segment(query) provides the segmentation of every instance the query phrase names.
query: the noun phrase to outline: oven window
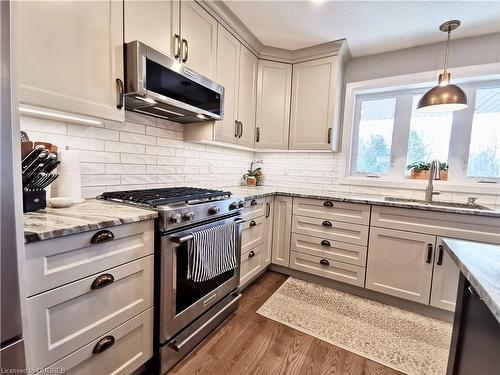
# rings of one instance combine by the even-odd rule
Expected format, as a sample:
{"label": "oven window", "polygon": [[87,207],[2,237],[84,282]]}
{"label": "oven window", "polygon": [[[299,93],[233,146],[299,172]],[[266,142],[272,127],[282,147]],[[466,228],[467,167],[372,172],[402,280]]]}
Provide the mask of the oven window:
{"label": "oven window", "polygon": [[177,273],[176,306],[176,315],[180,313],[196,302],[204,297],[224,283],[232,278],[235,274],[235,270],[230,270],[209,280],[202,282],[195,282],[187,279],[188,256],[187,241],[176,248],[176,269]]}
{"label": "oven window", "polygon": [[221,109],[221,101],[220,94],[181,75],[151,60],[146,59],[146,88],[151,91],[205,110],[212,113],[220,115]]}

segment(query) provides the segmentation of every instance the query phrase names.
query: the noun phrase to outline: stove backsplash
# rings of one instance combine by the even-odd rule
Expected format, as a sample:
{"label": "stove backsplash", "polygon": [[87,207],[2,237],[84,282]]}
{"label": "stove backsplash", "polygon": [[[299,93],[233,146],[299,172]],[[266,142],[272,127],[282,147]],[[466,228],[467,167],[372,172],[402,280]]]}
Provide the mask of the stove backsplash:
{"label": "stove backsplash", "polygon": [[82,182],[82,196],[93,197],[105,191],[176,186],[232,186],[242,184],[242,176],[247,169],[254,155],[252,152],[196,144],[183,141],[183,125],[147,116],[126,112],[126,123],[106,121],[101,125],[85,125],[25,116],[21,116],[21,129],[27,132],[31,140],[52,142],[62,148],[68,146],[72,149],[80,151]]}

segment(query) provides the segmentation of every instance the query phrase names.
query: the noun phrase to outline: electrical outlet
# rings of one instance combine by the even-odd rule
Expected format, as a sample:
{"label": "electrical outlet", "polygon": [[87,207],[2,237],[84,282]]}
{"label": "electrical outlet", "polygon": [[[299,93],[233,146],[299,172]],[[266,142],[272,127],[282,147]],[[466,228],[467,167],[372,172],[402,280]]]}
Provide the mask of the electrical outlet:
{"label": "electrical outlet", "polygon": [[209,173],[216,173],[216,167],[215,162],[211,161],[209,163]]}

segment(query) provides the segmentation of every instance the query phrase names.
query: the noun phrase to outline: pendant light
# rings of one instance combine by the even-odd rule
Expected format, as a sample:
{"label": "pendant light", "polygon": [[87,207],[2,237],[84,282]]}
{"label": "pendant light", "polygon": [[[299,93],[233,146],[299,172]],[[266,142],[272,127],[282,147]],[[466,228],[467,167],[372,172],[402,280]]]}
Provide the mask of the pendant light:
{"label": "pendant light", "polygon": [[444,23],[439,27],[440,31],[448,33],[444,61],[444,68],[443,73],[440,74],[438,80],[438,86],[435,86],[424,94],[418,103],[417,108],[418,112],[448,112],[461,110],[467,108],[467,97],[464,91],[459,87],[450,83],[450,74],[447,70],[448,64],[449,44],[451,31],[455,30],[460,25],[460,21],[456,20],[452,20]]}

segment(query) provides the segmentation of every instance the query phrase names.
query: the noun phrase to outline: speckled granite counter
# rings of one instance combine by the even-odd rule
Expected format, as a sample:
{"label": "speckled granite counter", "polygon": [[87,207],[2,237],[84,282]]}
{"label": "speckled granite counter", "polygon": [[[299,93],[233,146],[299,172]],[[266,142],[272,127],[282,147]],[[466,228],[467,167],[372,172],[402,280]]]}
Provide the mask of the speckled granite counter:
{"label": "speckled granite counter", "polygon": [[457,213],[500,218],[500,207],[492,205],[486,205],[491,210],[485,210],[462,208],[430,205],[413,202],[387,201],[384,196],[374,195],[359,195],[332,191],[318,190],[311,190],[280,188],[276,188],[265,186],[249,187],[239,186],[227,187],[220,188],[231,191],[233,194],[241,196],[247,199],[253,199],[266,196],[275,195],[281,195],[308,198],[325,199],[334,201],[369,204],[376,205],[415,209],[440,212]]}
{"label": "speckled granite counter", "polygon": [[115,203],[91,199],[79,204],[66,208],[48,208],[34,212],[24,213],[24,231],[26,243],[64,236],[88,231],[123,224],[152,219],[157,217],[157,212]]}
{"label": "speckled granite counter", "polygon": [[500,246],[459,240],[443,239],[444,247],[458,266],[465,277],[477,292],[483,301],[488,307],[500,324]]}

